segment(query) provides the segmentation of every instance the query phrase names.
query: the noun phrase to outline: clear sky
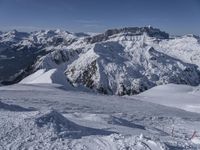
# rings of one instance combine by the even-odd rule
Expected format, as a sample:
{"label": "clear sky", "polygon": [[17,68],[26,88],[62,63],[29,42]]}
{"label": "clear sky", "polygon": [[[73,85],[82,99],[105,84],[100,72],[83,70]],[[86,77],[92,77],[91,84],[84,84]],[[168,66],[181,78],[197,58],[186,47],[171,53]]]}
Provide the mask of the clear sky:
{"label": "clear sky", "polygon": [[192,33],[195,34],[200,35],[200,0],[0,0],[0,30],[6,30],[15,29],[25,31],[30,31],[44,29],[54,29],[58,28],[74,32],[101,32],[109,28],[133,26],[144,26],[151,25],[173,34],[179,35]]}

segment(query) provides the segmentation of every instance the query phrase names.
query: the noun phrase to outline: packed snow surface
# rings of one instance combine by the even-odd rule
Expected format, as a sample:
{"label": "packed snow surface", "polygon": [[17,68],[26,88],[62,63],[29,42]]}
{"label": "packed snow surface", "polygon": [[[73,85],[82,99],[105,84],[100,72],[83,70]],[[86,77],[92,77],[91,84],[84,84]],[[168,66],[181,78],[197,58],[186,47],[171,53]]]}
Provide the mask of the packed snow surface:
{"label": "packed snow surface", "polygon": [[[52,84],[18,84],[16,85],[0,87],[0,149],[4,150],[33,149],[40,149],[45,150],[49,149],[84,150],[125,150],[129,149],[142,150],[162,150],[185,149],[198,150],[200,145],[200,140],[199,136],[200,130],[200,114],[186,111],[176,108],[169,107],[151,103],[141,97],[128,97],[110,96],[74,91],[65,91],[63,86]],[[184,93],[192,92],[198,99],[198,90],[194,90],[190,87],[181,87],[179,88],[169,84],[179,92]],[[163,87],[167,94],[173,92],[172,88]],[[39,72],[34,78],[43,73]]]}

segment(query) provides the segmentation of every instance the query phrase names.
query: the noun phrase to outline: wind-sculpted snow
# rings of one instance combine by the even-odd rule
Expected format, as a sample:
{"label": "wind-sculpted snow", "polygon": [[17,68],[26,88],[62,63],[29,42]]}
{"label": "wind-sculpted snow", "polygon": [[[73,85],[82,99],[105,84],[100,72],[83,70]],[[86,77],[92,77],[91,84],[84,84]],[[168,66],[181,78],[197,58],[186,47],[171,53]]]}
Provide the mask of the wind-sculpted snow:
{"label": "wind-sculpted snow", "polygon": [[[68,91],[63,91],[59,85],[46,84],[24,85],[16,84],[18,85],[0,87],[0,91],[1,105],[17,106],[23,108],[34,107],[35,110],[30,111],[7,109],[0,109],[0,149],[4,150],[29,149],[54,150],[52,149],[72,150],[76,149],[95,150],[93,149],[102,150],[102,149],[109,150],[133,149],[138,150],[163,150],[180,149],[184,150],[189,149],[194,150],[198,150],[200,141],[199,135],[200,131],[200,114],[188,112],[176,108],[172,108],[147,102],[136,100],[137,97],[132,98],[126,97],[110,96],[88,93]],[[193,92],[197,94],[200,91],[194,90]],[[168,95],[170,95],[169,91],[167,90]]]}
{"label": "wind-sculpted snow", "polygon": [[124,126],[137,129],[145,130],[145,126],[133,123],[130,122],[130,121],[120,118],[112,116],[111,116],[108,121],[108,124],[111,124]]}
{"label": "wind-sculpted snow", "polygon": [[37,126],[41,128],[44,127],[49,128],[50,131],[52,127],[54,129],[52,129],[57,135],[62,138],[66,137],[74,139],[84,137],[82,136],[100,135],[109,135],[115,132],[106,131],[98,129],[90,128],[78,125],[69,120],[56,111],[54,110],[50,112],[37,118],[36,118],[35,122]]}

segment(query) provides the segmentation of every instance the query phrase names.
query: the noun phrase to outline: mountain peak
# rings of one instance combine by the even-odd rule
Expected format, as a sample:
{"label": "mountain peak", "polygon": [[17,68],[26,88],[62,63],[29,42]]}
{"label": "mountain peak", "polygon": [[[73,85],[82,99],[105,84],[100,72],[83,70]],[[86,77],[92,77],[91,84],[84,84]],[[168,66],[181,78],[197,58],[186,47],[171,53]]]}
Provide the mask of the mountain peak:
{"label": "mountain peak", "polygon": [[[28,38],[18,38],[14,36],[7,37],[1,35],[4,39],[0,40],[5,50],[0,51],[0,61],[1,67],[0,71],[4,73],[0,76],[0,80],[5,81],[9,75],[8,81],[16,82],[28,75],[33,74],[26,79],[24,83],[42,83],[44,82],[61,84],[70,89],[76,89],[91,90],[102,93],[123,95],[126,94],[136,94],[146,90],[154,86],[162,84],[173,83],[193,85],[198,85],[200,82],[200,73],[196,65],[200,66],[199,50],[200,45],[194,37],[194,35],[187,37],[169,38],[168,34],[156,28],[149,26],[147,27],[129,27],[118,29],[112,29],[108,30],[104,33],[93,36],[83,37],[74,33],[68,33],[67,31],[55,30],[45,30],[29,34]],[[6,73],[8,67],[10,68],[11,58],[13,63],[12,67],[15,68]],[[37,78],[35,81],[35,76],[40,70],[44,70]],[[23,63],[19,63],[19,58],[23,59]],[[5,39],[10,43],[4,44]],[[18,34],[22,32],[13,31]],[[7,84],[7,82],[2,82],[2,84]],[[19,41],[18,43],[14,41]]]}
{"label": "mountain peak", "polygon": [[29,35],[29,33],[24,32],[20,32],[16,30],[10,30],[12,31],[4,32],[2,33],[1,36],[3,40],[3,41],[8,42],[18,42],[24,39],[25,37],[26,39]]}
{"label": "mountain peak", "polygon": [[150,26],[146,27],[128,27],[117,29],[110,29],[105,32],[106,33],[101,34],[91,37],[87,38],[87,42],[92,43],[104,41],[108,39],[112,36],[117,34],[124,33],[122,34],[127,34],[133,36],[141,35],[146,34],[150,37],[154,37],[160,39],[167,39],[169,38],[169,34],[165,32],[160,30],[161,29],[154,28]]}

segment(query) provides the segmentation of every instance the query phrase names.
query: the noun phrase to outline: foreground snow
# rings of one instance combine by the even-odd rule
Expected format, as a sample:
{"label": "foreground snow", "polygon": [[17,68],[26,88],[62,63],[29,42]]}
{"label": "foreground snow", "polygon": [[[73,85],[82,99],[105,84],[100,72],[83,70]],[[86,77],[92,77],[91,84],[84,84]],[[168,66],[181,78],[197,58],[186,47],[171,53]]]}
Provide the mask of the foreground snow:
{"label": "foreground snow", "polygon": [[[175,108],[168,107],[143,101],[137,100],[138,97],[132,98],[113,96],[106,96],[87,93],[82,92],[64,91],[61,86],[57,85],[42,84],[26,85],[18,85],[0,87],[0,149],[73,149],[79,149],[92,150],[96,149],[107,150],[123,149],[150,150],[181,149],[198,149],[200,141],[199,137],[200,127],[200,114],[189,112]],[[181,87],[180,91],[185,92]],[[187,87],[185,91],[187,94]]]}

